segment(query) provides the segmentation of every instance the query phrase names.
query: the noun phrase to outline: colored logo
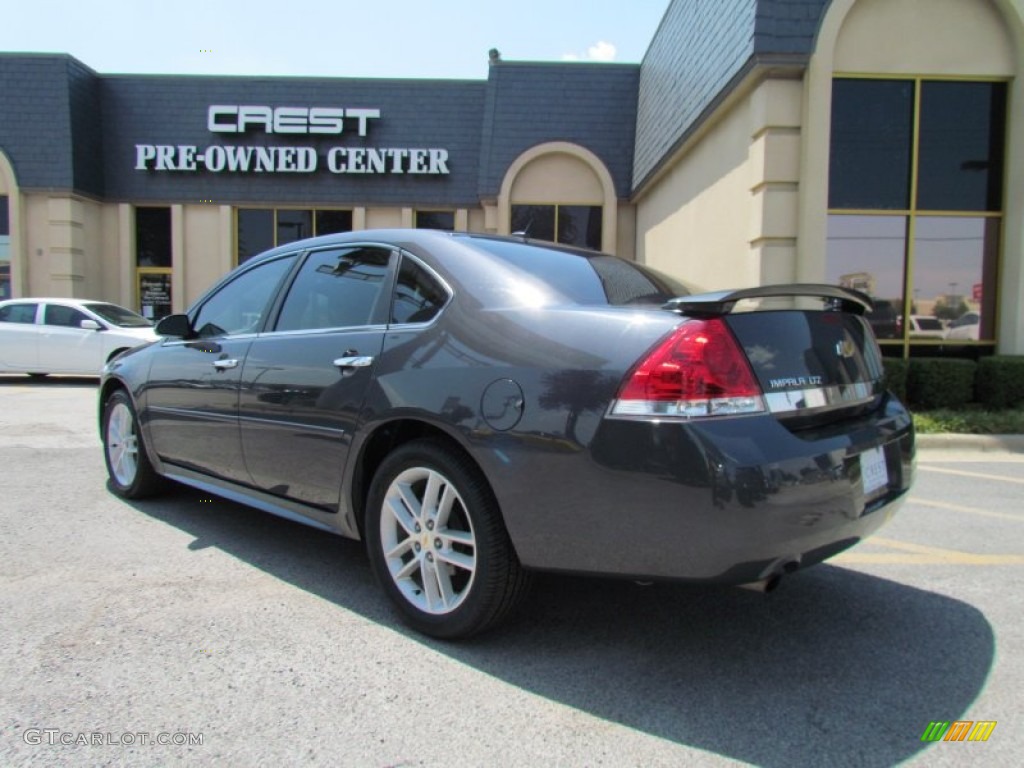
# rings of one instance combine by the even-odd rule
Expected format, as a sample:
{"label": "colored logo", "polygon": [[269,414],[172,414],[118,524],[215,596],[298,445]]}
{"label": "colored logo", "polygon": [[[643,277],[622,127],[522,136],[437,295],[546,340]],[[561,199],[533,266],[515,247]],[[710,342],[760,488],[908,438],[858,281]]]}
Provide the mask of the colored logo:
{"label": "colored logo", "polygon": [[921,736],[921,741],[929,742],[944,741],[988,741],[998,721],[931,721]]}

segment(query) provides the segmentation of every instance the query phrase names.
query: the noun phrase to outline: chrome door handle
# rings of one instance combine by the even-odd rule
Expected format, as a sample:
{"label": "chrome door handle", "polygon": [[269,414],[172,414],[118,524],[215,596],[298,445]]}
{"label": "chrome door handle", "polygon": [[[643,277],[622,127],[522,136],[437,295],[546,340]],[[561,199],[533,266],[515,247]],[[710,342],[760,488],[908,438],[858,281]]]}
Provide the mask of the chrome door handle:
{"label": "chrome door handle", "polygon": [[354,368],[369,367],[374,361],[374,356],[360,356],[356,355],[338,358],[333,361],[333,365],[340,368]]}
{"label": "chrome door handle", "polygon": [[222,371],[232,369],[238,366],[239,362],[237,359],[220,359],[213,362],[213,366],[219,371]]}

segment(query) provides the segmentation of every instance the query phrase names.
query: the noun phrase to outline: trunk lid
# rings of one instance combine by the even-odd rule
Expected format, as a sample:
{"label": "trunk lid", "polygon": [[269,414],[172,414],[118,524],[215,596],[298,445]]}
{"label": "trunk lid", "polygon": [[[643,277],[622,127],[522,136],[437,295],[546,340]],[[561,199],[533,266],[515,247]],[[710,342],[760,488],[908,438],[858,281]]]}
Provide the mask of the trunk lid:
{"label": "trunk lid", "polygon": [[828,285],[781,285],[686,297],[674,300],[665,307],[687,316],[706,317],[721,316],[739,343],[763,392],[767,410],[785,420],[805,420],[812,423],[873,408],[884,393],[884,372],[880,350],[864,314],[871,306],[871,300],[859,292]]}

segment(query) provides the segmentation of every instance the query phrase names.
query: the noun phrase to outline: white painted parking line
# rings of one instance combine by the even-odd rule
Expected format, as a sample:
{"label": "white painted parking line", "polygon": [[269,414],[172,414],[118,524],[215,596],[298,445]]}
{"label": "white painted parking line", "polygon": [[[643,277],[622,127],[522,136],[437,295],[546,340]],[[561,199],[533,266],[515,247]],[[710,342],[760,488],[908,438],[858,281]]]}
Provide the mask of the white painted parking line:
{"label": "white painted parking line", "polygon": [[859,550],[844,552],[832,559],[832,563],[865,564],[907,564],[930,565],[946,564],[963,565],[1024,565],[1024,556],[1013,554],[978,554],[927,546],[880,537],[872,537],[863,544],[879,546],[899,551],[886,553],[864,552]]}
{"label": "white painted parking line", "polygon": [[919,464],[918,470],[929,472],[934,472],[959,476],[1006,482],[1024,485],[1024,478],[1014,478],[997,475],[944,468],[923,465]]}
{"label": "white painted parking line", "polygon": [[999,512],[961,505],[933,501],[916,498],[910,498],[909,503],[957,512],[973,514],[989,517],[1011,520],[1017,522],[1024,522],[1024,515],[1016,515],[1009,513]]}

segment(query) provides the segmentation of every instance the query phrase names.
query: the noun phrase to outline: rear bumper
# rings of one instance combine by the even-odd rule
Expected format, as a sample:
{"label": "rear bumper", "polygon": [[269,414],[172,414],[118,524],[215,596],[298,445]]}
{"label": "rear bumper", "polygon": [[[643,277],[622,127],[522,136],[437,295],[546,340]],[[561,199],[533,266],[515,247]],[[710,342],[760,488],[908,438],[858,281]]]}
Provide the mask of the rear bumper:
{"label": "rear bumper", "polygon": [[[529,482],[511,486],[499,479],[495,484],[513,542],[524,565],[534,568],[649,578],[728,583],[751,582],[822,561],[864,539],[888,521],[901,505],[914,477],[914,439],[911,418],[899,403],[891,399],[876,413],[824,429],[790,431],[771,415],[682,423],[617,420],[602,420],[588,449],[537,459],[532,452],[521,461],[530,467]],[[862,465],[864,452],[882,448],[888,482],[865,495]]]}

